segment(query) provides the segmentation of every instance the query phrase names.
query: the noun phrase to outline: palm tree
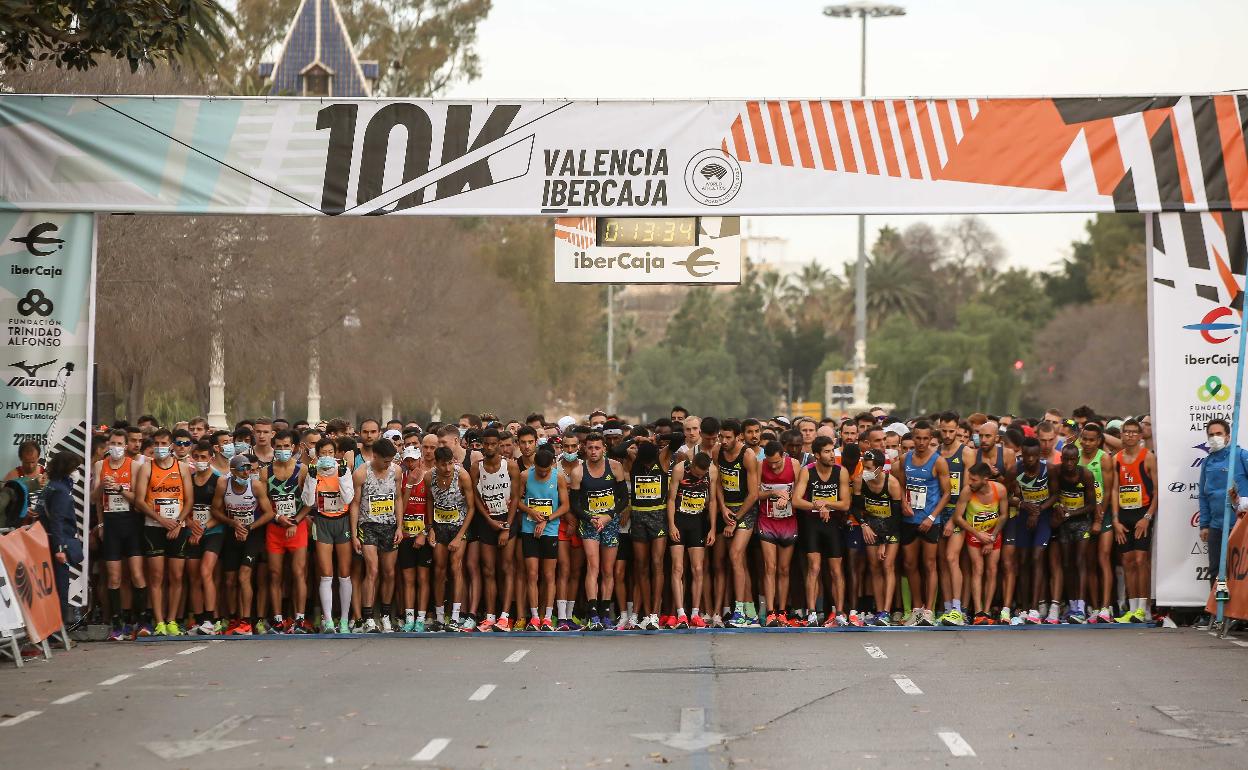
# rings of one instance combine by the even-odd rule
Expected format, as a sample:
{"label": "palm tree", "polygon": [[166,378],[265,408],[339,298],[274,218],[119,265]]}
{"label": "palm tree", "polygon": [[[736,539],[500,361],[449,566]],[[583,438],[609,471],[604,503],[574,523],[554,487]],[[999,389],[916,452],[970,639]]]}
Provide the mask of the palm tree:
{"label": "palm tree", "polygon": [[782,328],[787,326],[787,314],[785,304],[785,296],[789,286],[789,277],[780,273],[773,268],[760,273],[758,282],[764,302],[763,314],[768,324],[774,328]]}

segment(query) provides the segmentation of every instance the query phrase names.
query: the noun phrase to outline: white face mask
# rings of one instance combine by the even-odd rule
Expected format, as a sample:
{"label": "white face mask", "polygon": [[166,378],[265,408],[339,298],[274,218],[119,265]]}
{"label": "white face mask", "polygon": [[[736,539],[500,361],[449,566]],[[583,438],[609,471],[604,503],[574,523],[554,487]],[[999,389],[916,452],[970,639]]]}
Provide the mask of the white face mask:
{"label": "white face mask", "polygon": [[125,454],[125,446],[108,446],[108,452],[110,457],[115,460],[120,460],[124,458]]}
{"label": "white face mask", "polygon": [[197,472],[202,472],[207,471],[211,467],[211,463],[207,461],[196,461],[194,464]]}
{"label": "white face mask", "polygon": [[1220,434],[1209,436],[1208,440],[1208,444],[1210,451],[1219,451],[1227,446],[1226,437]]}
{"label": "white face mask", "polygon": [[865,481],[874,481],[877,477],[877,472],[870,470],[863,470],[861,474],[861,478]]}
{"label": "white face mask", "polygon": [[897,459],[899,453],[897,449],[893,448],[887,448],[885,451],[886,458],[890,461]]}

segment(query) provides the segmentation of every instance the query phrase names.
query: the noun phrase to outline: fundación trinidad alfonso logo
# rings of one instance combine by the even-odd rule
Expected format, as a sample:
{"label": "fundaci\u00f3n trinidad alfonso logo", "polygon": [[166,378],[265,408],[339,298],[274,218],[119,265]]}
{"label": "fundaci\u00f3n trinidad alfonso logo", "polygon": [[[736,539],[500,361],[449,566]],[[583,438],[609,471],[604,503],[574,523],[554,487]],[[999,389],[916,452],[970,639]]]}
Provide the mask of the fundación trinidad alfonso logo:
{"label": "fundaci\u00f3n trinidad alfonso logo", "polygon": [[1219,344],[1228,340],[1239,329],[1239,324],[1233,321],[1221,320],[1233,315],[1233,311],[1229,307],[1222,306],[1209,311],[1199,323],[1184,325],[1183,329],[1198,331],[1203,339],[1210,344]]}
{"label": "fundaci\u00f3n trinidad alfonso logo", "polygon": [[741,166],[735,158],[718,148],[702,150],[690,160],[686,167],[684,177],[687,189],[691,196],[704,205],[713,206],[722,205],[732,200],[740,190],[742,177]]}
{"label": "fundaci\u00f3n trinidad alfonso logo", "polygon": [[1196,394],[1199,400],[1204,403],[1215,402],[1222,403],[1228,401],[1231,396],[1231,388],[1223,383],[1219,377],[1215,376],[1210,376],[1206,379],[1205,383],[1197,388]]}

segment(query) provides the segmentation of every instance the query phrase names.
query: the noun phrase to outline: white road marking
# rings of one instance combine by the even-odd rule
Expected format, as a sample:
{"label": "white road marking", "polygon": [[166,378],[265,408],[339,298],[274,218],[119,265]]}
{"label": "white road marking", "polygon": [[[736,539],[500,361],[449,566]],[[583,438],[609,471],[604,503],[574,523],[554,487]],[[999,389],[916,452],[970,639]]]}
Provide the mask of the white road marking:
{"label": "white road marking", "polygon": [[679,723],[679,731],[675,733],[662,733],[634,734],[634,737],[647,741],[653,741],[688,752],[697,752],[704,751],[711,746],[722,744],[734,736],[706,731],[706,713],[704,708],[682,708]]}
{"label": "white road marking", "polygon": [[202,731],[192,739],[181,741],[167,741],[153,742],[142,744],[149,750],[163,759],[167,760],[188,758],[202,753],[220,751],[255,743],[259,739],[233,740],[225,740],[224,736],[251,719],[251,715],[234,715],[213,726]]}
{"label": "white road marking", "polygon": [[900,689],[905,693],[909,695],[923,695],[922,691],[911,679],[894,675],[894,680]]}
{"label": "white road marking", "polygon": [[496,689],[496,685],[492,684],[484,684],[478,688],[468,699],[470,701],[483,701]]}
{"label": "white road marking", "polygon": [[873,659],[886,659],[887,655],[877,646],[864,645],[864,649]]}
{"label": "white road marking", "polygon": [[188,655],[202,650],[207,649],[207,645],[198,645],[181,651],[176,654],[180,655]]}
{"label": "white road marking", "polygon": [[942,740],[954,756],[977,756],[972,747],[962,737],[959,733],[950,731],[937,732],[938,737]]}
{"label": "white road marking", "polygon": [[427,744],[416,754],[412,756],[410,761],[419,762],[433,761],[446,747],[451,742],[449,738],[435,738]]}
{"label": "white road marking", "polygon": [[34,710],[24,712],[6,720],[0,722],[0,727],[10,727],[21,723],[41,714],[43,711],[35,710]]}
{"label": "white road marking", "polygon": [[1248,647],[1248,641],[1231,640],[1232,644],[1242,647]]}
{"label": "white road marking", "polygon": [[73,702],[91,694],[91,691],[80,691],[63,697],[56,700],[52,701],[52,705],[65,705]]}
{"label": "white road marking", "polygon": [[171,659],[158,659],[160,660],[153,661],[140,667],[143,669],[153,669],[168,663],[171,662]]}
{"label": "white road marking", "polygon": [[521,649],[514,652],[502,661],[510,664],[518,663],[530,651],[526,649]]}
{"label": "white road marking", "polygon": [[98,686],[110,686],[121,682],[133,676],[133,674],[127,673],[118,675],[100,682]]}

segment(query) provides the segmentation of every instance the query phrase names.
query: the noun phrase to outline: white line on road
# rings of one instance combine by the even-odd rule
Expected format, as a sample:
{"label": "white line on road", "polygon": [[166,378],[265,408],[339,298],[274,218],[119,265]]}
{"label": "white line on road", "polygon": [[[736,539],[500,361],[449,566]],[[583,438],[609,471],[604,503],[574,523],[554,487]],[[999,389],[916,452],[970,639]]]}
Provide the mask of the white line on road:
{"label": "white line on road", "polygon": [[922,691],[911,679],[895,675],[894,680],[900,689],[905,693],[911,695],[923,695]]}
{"label": "white line on road", "polygon": [[954,756],[976,756],[975,752],[971,746],[956,732],[948,731],[950,732],[938,732],[937,735],[945,744]]}
{"label": "white line on road", "polygon": [[450,743],[450,739],[446,738],[437,738],[432,740],[427,744],[416,754],[412,756],[410,761],[419,762],[433,761],[446,747]]}
{"label": "white line on road", "polygon": [[176,654],[180,655],[188,655],[202,650],[207,649],[207,645],[198,645],[181,651]]}
{"label": "white line on road", "polygon": [[171,659],[158,659],[160,660],[153,661],[140,667],[143,669],[153,669],[168,663],[171,662]]}
{"label": "white line on road", "polygon": [[886,659],[887,655],[877,646],[864,645],[864,649],[873,659]]}
{"label": "white line on road", "polygon": [[0,727],[8,727],[16,725],[28,720],[42,713],[42,711],[36,710],[24,712],[6,720],[0,722]]}
{"label": "white line on road", "polygon": [[1248,647],[1248,641],[1231,640],[1234,645],[1242,647]]}
{"label": "white line on road", "polygon": [[518,663],[524,656],[528,654],[529,650],[525,649],[521,649],[514,652],[502,661],[510,664]]}
{"label": "white line on road", "polygon": [[52,701],[52,705],[65,705],[73,702],[91,694],[91,691],[80,691],[63,697],[56,700]]}
{"label": "white line on road", "polygon": [[99,686],[110,686],[121,682],[133,676],[133,674],[128,673],[115,676],[100,682],[99,681]]}
{"label": "white line on road", "polygon": [[478,688],[468,699],[470,701],[483,701],[496,689],[496,685],[492,684],[484,684]]}

